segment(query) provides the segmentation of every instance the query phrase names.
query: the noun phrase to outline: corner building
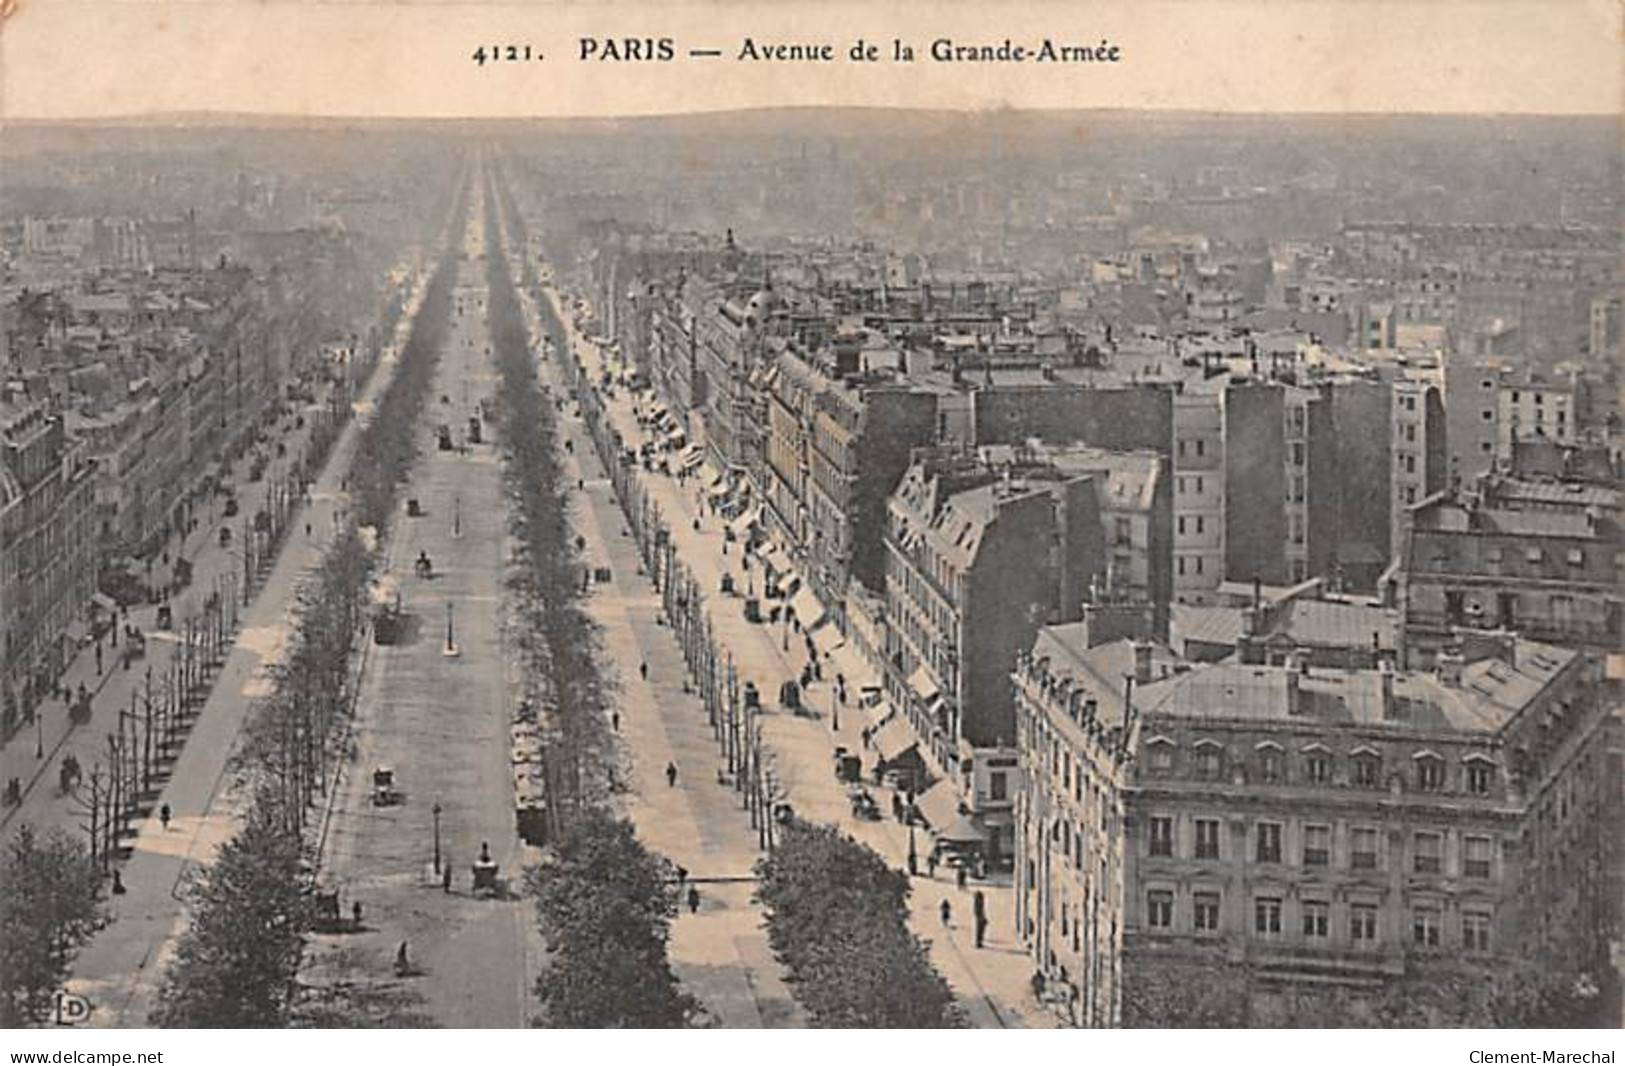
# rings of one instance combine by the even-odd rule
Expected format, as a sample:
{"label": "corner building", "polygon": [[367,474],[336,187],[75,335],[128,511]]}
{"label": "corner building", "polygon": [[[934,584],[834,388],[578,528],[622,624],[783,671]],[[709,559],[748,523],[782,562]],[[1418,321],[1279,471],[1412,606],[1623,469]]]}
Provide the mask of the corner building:
{"label": "corner building", "polygon": [[1277,1013],[1306,990],[1373,991],[1441,964],[1493,972],[1514,960],[1548,966],[1590,963],[1612,913],[1601,868],[1605,841],[1618,814],[1606,800],[1606,686],[1596,656],[1499,634],[1464,633],[1432,672],[1399,672],[1386,657],[1373,669],[1311,669],[1300,655],[1282,667],[1225,662],[1190,669],[1160,648],[1120,642],[1089,648],[1078,626],[1043,629],[1014,672],[1023,791],[1016,805],[1017,927],[1048,978],[1071,984],[1083,1024],[1192,1025],[1145,1007],[1169,1002],[1166,990],[1209,988],[1216,974],[1239,996],[1236,1016],[1205,1024],[1292,1024]]}

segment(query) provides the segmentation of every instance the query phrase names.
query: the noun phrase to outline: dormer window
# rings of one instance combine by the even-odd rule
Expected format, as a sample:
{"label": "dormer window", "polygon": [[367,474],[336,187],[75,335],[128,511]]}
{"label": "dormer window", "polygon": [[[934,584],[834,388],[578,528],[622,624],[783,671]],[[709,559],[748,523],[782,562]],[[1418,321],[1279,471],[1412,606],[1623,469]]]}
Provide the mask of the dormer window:
{"label": "dormer window", "polygon": [[1380,788],[1382,766],[1380,756],[1370,749],[1363,749],[1354,753],[1351,763],[1353,784],[1357,787],[1371,789]]}
{"label": "dormer window", "polygon": [[1304,760],[1305,780],[1310,783],[1320,785],[1328,784],[1331,779],[1331,761],[1330,754],[1323,746],[1315,745],[1304,751]]}
{"label": "dormer window", "polygon": [[1222,746],[1213,740],[1198,741],[1196,748],[1196,770],[1199,777],[1205,780],[1217,780],[1222,772]]}
{"label": "dormer window", "polygon": [[1150,769],[1155,773],[1166,774],[1173,771],[1175,745],[1173,741],[1164,737],[1154,737],[1148,741]]}
{"label": "dormer window", "polygon": [[1490,793],[1494,769],[1494,762],[1482,756],[1469,756],[1465,765],[1465,779],[1466,789],[1470,794],[1483,796]]}
{"label": "dormer window", "polygon": [[1258,753],[1260,772],[1260,780],[1267,783],[1277,783],[1281,781],[1283,773],[1283,756],[1282,749],[1276,745],[1267,743],[1259,746]]}
{"label": "dormer window", "polygon": [[1444,760],[1433,752],[1420,752],[1414,758],[1417,787],[1420,792],[1436,792],[1442,790],[1444,783]]}

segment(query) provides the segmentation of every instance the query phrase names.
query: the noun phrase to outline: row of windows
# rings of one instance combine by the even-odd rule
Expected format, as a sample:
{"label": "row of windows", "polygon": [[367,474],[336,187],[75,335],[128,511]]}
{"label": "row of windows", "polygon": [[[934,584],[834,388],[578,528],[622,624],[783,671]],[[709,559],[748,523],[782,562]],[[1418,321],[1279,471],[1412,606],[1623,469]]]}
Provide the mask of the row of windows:
{"label": "row of windows", "polygon": [[[1188,764],[1194,777],[1205,780],[1223,780],[1230,769],[1246,766],[1245,761],[1228,758],[1223,746],[1214,740],[1198,741]],[[1296,763],[1291,783],[1332,785],[1337,761],[1330,751],[1319,749],[1304,752]],[[1421,752],[1412,758],[1412,783],[1419,792],[1443,792],[1447,780],[1445,759],[1430,752]],[[1288,783],[1287,758],[1283,750],[1267,742],[1257,749],[1250,768],[1257,782],[1269,784]],[[1347,758],[1348,783],[1357,788],[1379,789],[1384,787],[1383,759],[1374,752],[1359,752]],[[1470,757],[1463,762],[1462,786],[1468,794],[1489,795],[1493,784],[1495,764],[1485,757]],[[1148,741],[1150,770],[1157,774],[1170,774],[1175,768],[1176,745],[1166,738],[1154,737]]]}
{"label": "row of windows", "polygon": [[[1351,903],[1347,909],[1347,940],[1362,946],[1375,947],[1382,941],[1378,905],[1370,903]],[[1442,946],[1443,913],[1436,904],[1419,904],[1411,910],[1410,944],[1428,949]],[[1259,939],[1280,939],[1284,933],[1284,899],[1273,896],[1254,897],[1251,933]],[[1198,933],[1216,935],[1224,931],[1222,896],[1217,892],[1194,892],[1191,898],[1191,929]],[[1330,940],[1332,932],[1332,907],[1327,900],[1305,900],[1298,903],[1299,931],[1305,941]],[[1484,952],[1490,949],[1492,915],[1486,910],[1466,909],[1460,915],[1459,944],[1466,951]],[[1174,892],[1167,890],[1150,890],[1147,895],[1147,927],[1163,931],[1173,930],[1175,919]]]}
{"label": "row of windows", "polygon": [[[1440,874],[1444,872],[1444,833],[1426,830],[1412,833],[1409,869],[1417,874]],[[1369,825],[1350,828],[1348,866],[1350,870],[1377,870],[1381,862],[1380,829]],[[1329,868],[1332,857],[1332,828],[1328,825],[1305,825],[1302,832],[1299,864],[1307,868]],[[1478,880],[1492,877],[1493,840],[1486,835],[1463,836],[1461,876]],[[1283,823],[1259,821],[1252,831],[1252,860],[1260,864],[1283,864]],[[1200,860],[1224,860],[1220,819],[1196,818],[1190,858]],[[1154,816],[1149,819],[1147,850],[1150,857],[1175,857],[1174,820],[1171,816]]]}

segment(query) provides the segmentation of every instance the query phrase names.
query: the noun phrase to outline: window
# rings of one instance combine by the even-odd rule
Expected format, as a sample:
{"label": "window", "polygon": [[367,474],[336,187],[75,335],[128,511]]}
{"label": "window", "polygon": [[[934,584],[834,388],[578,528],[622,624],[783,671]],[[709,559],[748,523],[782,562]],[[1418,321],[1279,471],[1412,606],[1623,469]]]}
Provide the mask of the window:
{"label": "window", "polygon": [[1210,742],[1198,746],[1196,754],[1197,772],[1199,777],[1208,780],[1215,780],[1220,777],[1222,768],[1221,749],[1218,744]]}
{"label": "window", "polygon": [[1438,792],[1444,785],[1444,762],[1438,756],[1425,755],[1416,758],[1417,787],[1421,792]]}
{"label": "window", "polygon": [[1372,904],[1355,903],[1350,906],[1350,937],[1352,941],[1365,946],[1374,945],[1377,941],[1377,918],[1378,908]]}
{"label": "window", "polygon": [[1186,535],[1186,517],[1182,515],[1177,518],[1177,533],[1180,535]]}
{"label": "window", "polygon": [[1262,937],[1274,937],[1281,933],[1282,900],[1276,897],[1260,897],[1255,900],[1255,932]]}
{"label": "window", "polygon": [[1260,750],[1260,777],[1262,781],[1272,783],[1280,781],[1282,774],[1282,756],[1279,749],[1271,747]]}
{"label": "window", "polygon": [[1485,409],[1481,413],[1482,420],[1486,422],[1493,421],[1494,417],[1493,411]]}
{"label": "window", "polygon": [[1316,866],[1323,867],[1329,865],[1331,829],[1327,826],[1306,826],[1304,830],[1303,861],[1304,866]]}
{"label": "window", "polygon": [[1413,839],[1413,868],[1416,873],[1435,874],[1441,872],[1442,860],[1442,835],[1435,832],[1417,832]]}
{"label": "window", "polygon": [[1148,892],[1148,924],[1151,928],[1168,929],[1172,927],[1173,907],[1173,892],[1164,890],[1156,890]]}
{"label": "window", "polygon": [[1195,858],[1200,859],[1210,859],[1215,860],[1220,858],[1219,841],[1219,821],[1215,819],[1196,819],[1195,824]]}
{"label": "window", "polygon": [[1373,827],[1354,827],[1351,832],[1350,866],[1354,869],[1376,869],[1378,853],[1378,830]]}
{"label": "window", "polygon": [[1205,456],[1205,441],[1199,438],[1195,442],[1195,452],[1198,457]]}
{"label": "window", "polygon": [[1186,441],[1182,439],[1177,441],[1177,455],[1182,458],[1186,456]]}
{"label": "window", "polygon": [[1467,763],[1466,770],[1466,783],[1468,792],[1477,795],[1486,795],[1490,792],[1493,769],[1493,764],[1480,760],[1475,760]]}
{"label": "window", "polygon": [[1381,769],[1381,761],[1379,757],[1372,754],[1356,755],[1352,762],[1353,783],[1358,787],[1372,789],[1380,787]]}
{"label": "window", "polygon": [[1196,477],[1193,479],[1194,489],[1194,494],[1202,494],[1204,490],[1204,477]]}
{"label": "window", "polygon": [[1492,843],[1491,838],[1484,836],[1469,836],[1464,839],[1463,873],[1466,877],[1485,879],[1491,877],[1491,865]]}
{"label": "window", "polygon": [[1327,784],[1330,780],[1331,759],[1325,752],[1310,752],[1305,759],[1305,771],[1307,781],[1314,784]]}
{"label": "window", "polygon": [[1186,573],[1186,558],[1183,556],[1178,556],[1176,559],[1177,572],[1179,576],[1184,576]]}
{"label": "window", "polygon": [[1490,947],[1490,928],[1491,916],[1488,912],[1468,910],[1462,913],[1463,946],[1466,951],[1487,952]]}
{"label": "window", "polygon": [[1325,939],[1329,934],[1329,925],[1330,909],[1326,901],[1306,900],[1301,904],[1302,916],[1302,928],[1304,937],[1314,939]]}
{"label": "window", "polygon": [[1172,770],[1173,764],[1173,744],[1165,741],[1160,743],[1151,742],[1150,764],[1153,771],[1159,773],[1166,773]]}
{"label": "window", "polygon": [[990,773],[989,780],[989,798],[993,801],[1004,801],[1008,799],[1007,773],[1003,771],[995,771]]}
{"label": "window", "polygon": [[1132,543],[1131,521],[1126,518],[1116,518],[1114,524],[1115,544],[1120,545],[1126,545]]}
{"label": "window", "polygon": [[1208,892],[1195,892],[1193,898],[1193,909],[1194,927],[1197,932],[1217,933],[1220,929],[1220,897],[1218,893]]}
{"label": "window", "polygon": [[1150,856],[1172,857],[1173,852],[1173,821],[1171,817],[1155,816],[1150,819]]}
{"label": "window", "polygon": [[1440,914],[1437,906],[1423,905],[1413,909],[1413,943],[1420,947],[1437,947],[1440,942]]}
{"label": "window", "polygon": [[1259,823],[1257,827],[1257,836],[1256,861],[1262,863],[1279,863],[1281,859],[1281,846],[1282,826],[1277,823]]}
{"label": "window", "polygon": [[1572,548],[1567,553],[1567,562],[1571,565],[1580,566],[1584,566],[1584,553],[1582,548]]}

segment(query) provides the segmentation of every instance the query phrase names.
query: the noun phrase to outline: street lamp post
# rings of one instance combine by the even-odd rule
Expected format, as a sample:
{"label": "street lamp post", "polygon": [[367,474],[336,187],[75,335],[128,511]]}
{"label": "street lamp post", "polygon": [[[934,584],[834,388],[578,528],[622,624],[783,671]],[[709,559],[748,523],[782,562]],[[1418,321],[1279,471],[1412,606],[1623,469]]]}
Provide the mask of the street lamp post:
{"label": "street lamp post", "polygon": [[459,653],[454,640],[454,605],[449,601],[446,606],[447,611],[446,640],[443,656],[452,657]]}
{"label": "street lamp post", "polygon": [[34,710],[34,716],[36,723],[37,730],[36,743],[36,758],[44,758],[43,737],[43,706],[37,703]]}
{"label": "street lamp post", "polygon": [[440,817],[443,809],[437,800],[432,807],[434,837],[433,842],[433,863],[434,873],[438,876],[441,872]]}

